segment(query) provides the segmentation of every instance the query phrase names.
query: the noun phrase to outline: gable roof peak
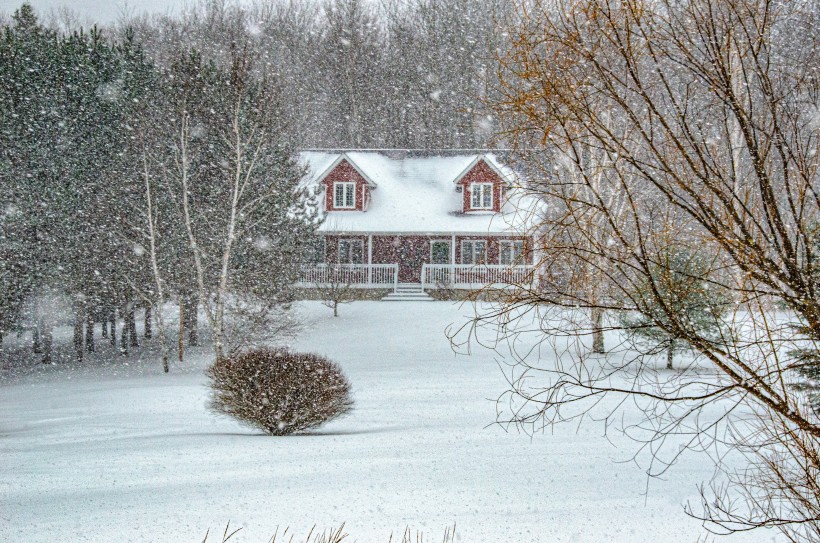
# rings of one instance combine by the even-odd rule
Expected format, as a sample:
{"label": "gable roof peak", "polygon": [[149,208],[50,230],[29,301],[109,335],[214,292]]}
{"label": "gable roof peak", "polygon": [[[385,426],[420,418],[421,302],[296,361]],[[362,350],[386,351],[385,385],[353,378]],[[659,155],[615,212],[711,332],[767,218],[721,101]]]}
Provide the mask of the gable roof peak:
{"label": "gable roof peak", "polygon": [[484,162],[507,186],[511,185],[512,181],[499,167],[485,152],[476,156],[458,176],[453,180],[453,184],[458,184],[468,173],[474,169],[479,162]]}
{"label": "gable roof peak", "polygon": [[338,165],[344,161],[351,165],[362,178],[364,178],[370,188],[375,188],[378,186],[373,179],[364,172],[351,158],[345,150],[339,154],[327,168],[316,178],[316,182],[321,183],[327,175],[333,171]]}

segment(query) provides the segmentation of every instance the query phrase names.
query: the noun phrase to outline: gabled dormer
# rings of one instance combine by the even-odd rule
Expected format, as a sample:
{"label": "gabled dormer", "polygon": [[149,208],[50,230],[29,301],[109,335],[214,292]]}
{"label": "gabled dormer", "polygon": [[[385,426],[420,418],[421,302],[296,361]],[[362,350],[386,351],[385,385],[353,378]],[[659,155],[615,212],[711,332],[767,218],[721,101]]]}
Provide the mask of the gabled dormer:
{"label": "gabled dormer", "polygon": [[504,196],[509,183],[504,174],[489,160],[484,156],[479,156],[471,162],[468,166],[454,181],[457,190],[463,193],[462,205],[464,213],[479,212],[500,212]]}
{"label": "gabled dormer", "polygon": [[325,196],[325,211],[366,211],[370,201],[370,193],[377,185],[343,152],[334,161],[318,178],[324,190]]}

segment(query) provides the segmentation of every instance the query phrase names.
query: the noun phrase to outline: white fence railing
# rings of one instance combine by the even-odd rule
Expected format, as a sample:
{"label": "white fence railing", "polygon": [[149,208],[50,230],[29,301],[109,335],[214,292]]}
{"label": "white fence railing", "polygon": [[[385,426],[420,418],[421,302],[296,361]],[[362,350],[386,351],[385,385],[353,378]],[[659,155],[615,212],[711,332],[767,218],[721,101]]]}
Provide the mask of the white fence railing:
{"label": "white fence railing", "polygon": [[354,288],[391,288],[395,290],[398,283],[398,264],[307,264],[302,266],[302,274],[299,282],[299,286],[312,287],[326,285],[347,285]]}
{"label": "white fence railing", "polygon": [[504,265],[438,264],[423,264],[421,276],[422,289],[447,288],[455,288],[476,289],[491,285],[495,287],[511,287],[530,283],[534,280],[535,266],[529,265],[520,265],[516,266]]}

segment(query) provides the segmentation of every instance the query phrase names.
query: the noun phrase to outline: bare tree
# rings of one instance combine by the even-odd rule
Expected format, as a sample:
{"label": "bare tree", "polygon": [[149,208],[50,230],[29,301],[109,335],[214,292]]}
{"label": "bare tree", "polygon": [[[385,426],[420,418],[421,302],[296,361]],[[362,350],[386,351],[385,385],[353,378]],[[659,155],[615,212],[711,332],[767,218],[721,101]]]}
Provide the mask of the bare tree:
{"label": "bare tree", "polygon": [[197,52],[183,53],[167,75],[172,89],[166,104],[172,127],[160,135],[160,149],[172,149],[171,155],[159,153],[153,163],[176,210],[174,219],[187,243],[187,256],[194,276],[195,289],[212,333],[216,358],[223,358],[226,352],[248,344],[254,334],[267,333],[269,339],[294,327],[294,321],[283,316],[291,300],[289,288],[297,279],[300,253],[313,239],[315,205],[299,187],[303,172],[281,141],[282,126],[279,111],[279,89],[240,35],[232,46],[229,65],[224,68],[205,62]]}
{"label": "bare tree", "polygon": [[327,266],[327,277],[316,285],[316,291],[323,304],[333,310],[334,317],[338,317],[338,307],[343,304],[348,303],[356,299],[356,290],[351,283],[351,273],[349,269],[346,270],[343,264],[334,263]]}
{"label": "bare tree", "polygon": [[[788,355],[801,345],[815,350],[820,339],[820,299],[817,292],[816,246],[811,235],[819,221],[817,113],[820,95],[817,6],[809,1],[727,0],[645,1],[581,0],[569,6],[548,0],[521,0],[505,32],[509,42],[500,56],[500,99],[493,105],[503,121],[504,136],[518,146],[526,163],[543,179],[534,189],[553,209],[536,230],[544,277],[537,287],[522,285],[517,296],[474,323],[495,322],[508,339],[534,325],[557,354],[554,368],[522,355],[511,372],[512,386],[502,420],[525,425],[541,425],[585,416],[608,395],[634,399],[644,410],[644,421],[632,429],[651,430],[648,442],[655,454],[650,474],[664,470],[680,453],[659,446],[682,438],[687,447],[725,446],[747,453],[753,468],[739,476],[728,473],[729,486],[712,489],[719,499],[704,500],[702,516],[712,529],[741,530],[764,526],[776,527],[795,542],[818,539],[817,457],[820,450],[820,419],[793,385],[802,362]],[[595,311],[640,312],[666,334],[690,344],[698,356],[672,379],[657,372],[655,354],[612,349],[604,361],[587,358],[597,319],[578,318],[578,305]],[[719,338],[712,337],[676,310],[658,282],[668,251],[677,247],[705,254],[697,279],[733,301],[728,311],[718,317]],[[586,278],[599,278],[607,285],[602,297]],[[555,175],[550,162],[568,170],[571,175]],[[794,320],[801,324],[802,335],[794,334]]]}
{"label": "bare tree", "polygon": [[166,340],[166,331],[163,312],[163,307],[165,300],[165,279],[159,264],[158,233],[157,223],[158,217],[158,211],[155,204],[156,195],[155,183],[151,174],[146,148],[143,145],[143,154],[142,158],[144,183],[145,187],[144,196],[144,211],[149,249],[148,253],[155,285],[154,294],[154,299],[147,299],[148,306],[145,315],[146,338],[148,337],[150,309],[153,305],[156,309],[157,326],[162,355],[163,372],[169,373],[169,349]]}

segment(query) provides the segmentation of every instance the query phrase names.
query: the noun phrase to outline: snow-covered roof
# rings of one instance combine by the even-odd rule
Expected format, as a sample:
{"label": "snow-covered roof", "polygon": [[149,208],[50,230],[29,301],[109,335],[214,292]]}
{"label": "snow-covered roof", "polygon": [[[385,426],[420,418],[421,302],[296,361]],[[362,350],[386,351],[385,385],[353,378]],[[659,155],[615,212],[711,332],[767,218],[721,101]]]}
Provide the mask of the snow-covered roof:
{"label": "snow-covered roof", "polygon": [[[311,166],[309,176],[315,178],[307,181],[314,183],[323,178],[335,168],[339,164],[345,160],[364,178],[369,186],[375,188],[376,184],[369,176],[366,172],[362,171],[354,161],[350,158],[346,152],[335,154],[335,158],[327,164],[325,160],[321,160],[317,166],[319,166],[323,169],[316,169],[315,172]],[[331,158],[333,155],[328,154]]]}
{"label": "snow-covered roof", "polygon": [[[522,220],[521,206],[529,200],[522,197],[521,180],[515,171],[505,165],[492,153],[415,154],[391,151],[348,151],[344,152],[307,151],[300,153],[301,160],[310,169],[304,182],[308,186],[317,186],[343,155],[373,186],[370,204],[366,211],[330,211],[320,229],[327,232],[366,233],[450,233],[473,234],[522,232],[527,226]],[[500,213],[488,212],[462,212],[463,196],[453,184],[482,158],[505,180],[509,187]]]}

